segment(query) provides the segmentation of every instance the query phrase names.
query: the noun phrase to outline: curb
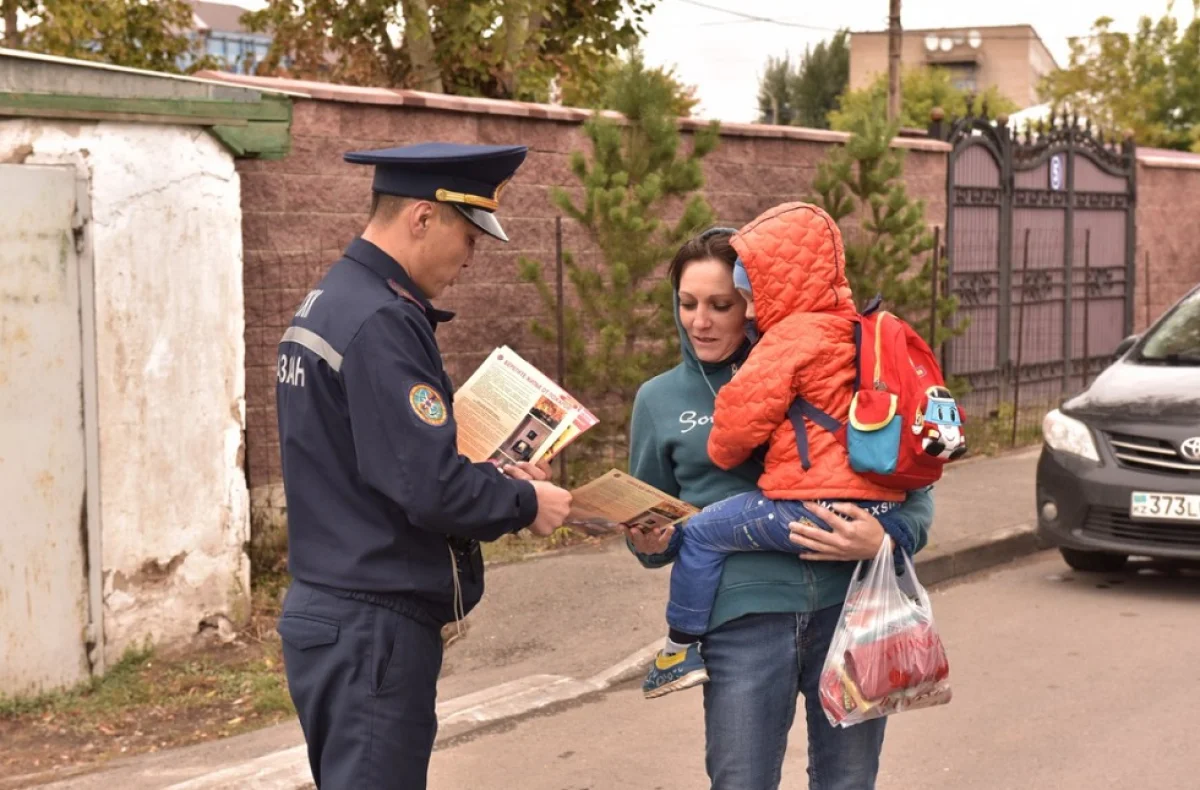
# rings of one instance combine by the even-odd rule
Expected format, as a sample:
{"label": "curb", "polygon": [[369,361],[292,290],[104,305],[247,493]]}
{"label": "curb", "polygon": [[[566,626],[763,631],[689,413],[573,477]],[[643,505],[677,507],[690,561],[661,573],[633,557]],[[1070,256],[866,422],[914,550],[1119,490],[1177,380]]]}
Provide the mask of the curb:
{"label": "curb", "polygon": [[[536,675],[523,678],[449,700],[438,705],[439,726],[435,747],[484,727],[524,716],[543,708],[598,693],[641,675],[646,665],[663,643],[659,638],[612,666],[584,680],[554,675]],[[304,744],[278,751],[167,786],[164,790],[215,790],[219,788],[238,788],[242,790],[295,790],[312,783]]]}
{"label": "curb", "polygon": [[524,678],[450,700],[439,706],[439,728],[435,743],[435,747],[489,725],[520,717],[554,704],[572,701],[588,695],[598,693],[643,674],[648,663],[662,645],[662,639],[657,639],[610,667],[586,679],[576,679],[563,676],[541,675]]}
{"label": "curb", "polygon": [[1021,524],[996,530],[981,536],[955,542],[923,553],[915,562],[915,570],[922,585],[928,587],[1007,563],[1046,548],[1033,524]]}
{"label": "curb", "polygon": [[[507,721],[515,720],[544,708],[602,692],[640,676],[661,645],[662,639],[657,639],[619,662],[588,678],[580,679],[557,675],[533,675],[446,701],[438,705],[439,728],[435,748],[475,731]],[[922,584],[928,587],[1005,564],[1045,548],[1032,524],[1021,524],[925,551],[914,566]],[[241,790],[294,790],[312,785],[305,745],[300,744],[166,786],[165,790],[212,790],[237,787]]]}

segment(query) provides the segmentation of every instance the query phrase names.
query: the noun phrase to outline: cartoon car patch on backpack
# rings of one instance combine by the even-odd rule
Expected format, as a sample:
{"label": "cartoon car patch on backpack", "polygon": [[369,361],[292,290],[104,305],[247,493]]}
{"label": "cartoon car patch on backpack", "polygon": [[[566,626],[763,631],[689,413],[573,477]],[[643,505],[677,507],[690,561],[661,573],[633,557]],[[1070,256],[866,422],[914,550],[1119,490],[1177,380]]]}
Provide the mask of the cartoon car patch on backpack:
{"label": "cartoon car patch on backpack", "polygon": [[926,453],[935,457],[951,460],[961,457],[967,450],[965,437],[962,432],[962,425],[958,405],[948,389],[941,386],[933,386],[926,391],[926,400],[923,413],[919,410],[912,426],[913,433],[922,436],[921,444]]}

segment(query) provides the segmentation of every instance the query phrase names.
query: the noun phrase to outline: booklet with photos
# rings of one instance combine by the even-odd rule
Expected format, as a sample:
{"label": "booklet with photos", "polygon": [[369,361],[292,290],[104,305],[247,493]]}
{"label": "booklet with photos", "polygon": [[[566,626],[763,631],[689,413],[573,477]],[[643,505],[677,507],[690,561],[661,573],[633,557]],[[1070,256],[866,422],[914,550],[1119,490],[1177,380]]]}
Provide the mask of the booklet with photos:
{"label": "booklet with photos", "polygon": [[597,418],[576,399],[548,377],[505,345],[496,349],[455,393],[454,408],[458,431],[459,452],[474,462],[490,461],[499,467],[522,461],[535,463],[552,460],[564,448],[597,423]]}

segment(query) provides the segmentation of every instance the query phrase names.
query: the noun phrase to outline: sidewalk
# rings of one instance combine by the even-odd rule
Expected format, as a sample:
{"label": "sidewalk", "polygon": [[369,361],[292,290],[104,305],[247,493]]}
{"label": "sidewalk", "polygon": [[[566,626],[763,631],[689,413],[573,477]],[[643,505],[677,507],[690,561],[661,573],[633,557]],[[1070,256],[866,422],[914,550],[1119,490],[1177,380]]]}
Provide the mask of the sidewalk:
{"label": "sidewalk", "polygon": [[[448,649],[439,690],[439,715],[446,722],[439,734],[439,744],[464,732],[463,725],[484,720],[474,709],[501,695],[494,688],[507,683],[506,693],[527,685],[523,693],[568,699],[600,689],[629,673],[614,667],[662,637],[669,571],[643,569],[620,540],[488,569],[485,598],[468,619],[467,635]],[[950,468],[935,490],[936,514],[929,545],[920,557],[919,575],[929,585],[1030,551],[1034,542],[1026,526],[1034,521],[1034,474],[1038,452],[1034,449],[992,459],[969,460]],[[278,781],[259,784],[243,775],[229,785],[198,777],[276,751],[296,748],[285,760],[303,765],[303,741],[297,724],[287,724],[236,738],[113,763],[100,772],[45,785],[56,790],[89,790],[222,787],[281,787]],[[24,786],[0,780],[0,790]]]}

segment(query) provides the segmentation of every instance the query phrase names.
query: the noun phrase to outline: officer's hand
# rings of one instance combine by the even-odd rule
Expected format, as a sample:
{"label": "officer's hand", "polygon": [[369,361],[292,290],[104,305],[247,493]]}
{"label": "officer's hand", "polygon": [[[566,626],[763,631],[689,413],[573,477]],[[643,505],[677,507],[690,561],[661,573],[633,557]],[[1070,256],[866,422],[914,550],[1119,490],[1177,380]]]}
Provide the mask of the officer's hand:
{"label": "officer's hand", "polygon": [[665,527],[657,527],[649,531],[645,531],[637,528],[623,527],[625,534],[636,551],[641,554],[648,555],[661,554],[667,550],[675,530],[675,525],[669,525]]}
{"label": "officer's hand", "polygon": [[563,524],[570,510],[572,499],[571,493],[547,481],[535,480],[530,483],[534,488],[537,499],[538,507],[536,519],[528,528],[536,535],[546,537],[550,535]]}
{"label": "officer's hand", "polygon": [[515,479],[530,481],[539,480],[549,480],[551,475],[550,467],[548,462],[540,462],[535,465],[528,462],[520,462],[507,465],[501,470],[506,474]]}

